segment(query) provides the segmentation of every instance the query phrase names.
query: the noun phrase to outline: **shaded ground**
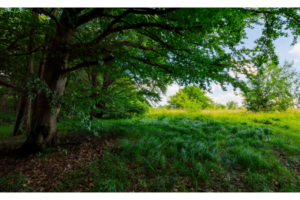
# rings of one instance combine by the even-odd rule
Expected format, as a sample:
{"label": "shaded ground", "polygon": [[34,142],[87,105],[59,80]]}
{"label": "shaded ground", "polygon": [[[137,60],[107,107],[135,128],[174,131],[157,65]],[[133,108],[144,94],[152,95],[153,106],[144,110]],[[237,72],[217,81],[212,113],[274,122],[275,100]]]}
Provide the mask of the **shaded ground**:
{"label": "shaded ground", "polygon": [[[23,157],[19,156],[11,156],[13,150],[20,146],[23,137],[18,137],[14,138],[15,142],[9,141],[0,147],[0,179],[3,183],[0,183],[0,191],[21,191],[44,192],[54,191],[54,190],[58,185],[60,180],[64,177],[72,174],[76,169],[84,167],[95,160],[103,158],[104,152],[111,144],[113,140],[113,136],[109,135],[101,136],[101,138],[97,137],[92,134],[76,134],[72,135],[66,135],[60,138],[61,143],[58,147],[45,149],[45,151],[40,154]],[[17,175],[22,174],[22,177],[13,175]]]}

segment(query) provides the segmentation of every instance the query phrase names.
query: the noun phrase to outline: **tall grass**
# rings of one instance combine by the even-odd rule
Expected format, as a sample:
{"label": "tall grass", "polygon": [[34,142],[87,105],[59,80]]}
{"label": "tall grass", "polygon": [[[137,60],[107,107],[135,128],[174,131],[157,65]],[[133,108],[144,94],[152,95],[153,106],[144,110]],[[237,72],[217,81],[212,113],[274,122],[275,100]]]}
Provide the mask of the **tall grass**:
{"label": "tall grass", "polygon": [[266,113],[262,112],[257,113],[249,112],[245,110],[202,110],[194,112],[190,112],[183,110],[179,110],[173,109],[169,110],[161,108],[153,109],[152,107],[147,114],[148,117],[166,116],[171,117],[189,117],[194,119],[213,120],[225,123],[231,123],[242,124],[240,123],[251,124],[257,126],[261,126],[272,127],[274,134],[278,135],[286,139],[290,140],[295,145],[300,146],[300,109],[290,109],[285,112],[270,112]]}
{"label": "tall grass", "polygon": [[[243,188],[243,191],[300,191],[299,177],[292,171],[288,170],[274,153],[277,149],[281,150],[292,149],[299,154],[299,147],[294,146],[288,141],[274,134],[273,130],[265,126],[254,126],[250,124],[231,122],[220,122],[200,113],[169,112],[163,113],[149,113],[148,117],[119,120],[99,121],[102,127],[100,132],[112,132],[122,137],[115,145],[111,153],[107,152],[104,159],[99,161],[103,167],[91,170],[87,173],[77,172],[77,178],[82,180],[86,177],[99,177],[93,182],[94,187],[85,189],[88,191],[108,191],[112,192],[123,191],[144,191],[153,192],[182,191],[239,191]],[[65,180],[61,185],[68,185],[72,179]],[[298,160],[299,156],[294,155],[293,159]]]}
{"label": "tall grass", "polygon": [[[299,174],[287,166],[296,166],[300,161],[300,153],[298,128],[299,110],[290,110],[284,113],[249,113],[244,110],[218,110],[191,112],[179,110],[151,109],[146,115],[130,119],[112,120],[94,120],[89,131],[99,135],[107,133],[114,134],[119,138],[113,147],[106,152],[104,158],[92,163],[86,167],[75,171],[72,176],[64,178],[55,191],[75,191],[78,185],[84,186],[84,191],[104,192],[139,191],[155,192],[182,191],[263,191],[267,192],[274,191],[300,191],[300,181]],[[84,127],[79,131],[85,133]],[[282,153],[287,159],[282,159]],[[80,124],[75,121],[71,124]],[[88,185],[86,180],[90,181]]]}

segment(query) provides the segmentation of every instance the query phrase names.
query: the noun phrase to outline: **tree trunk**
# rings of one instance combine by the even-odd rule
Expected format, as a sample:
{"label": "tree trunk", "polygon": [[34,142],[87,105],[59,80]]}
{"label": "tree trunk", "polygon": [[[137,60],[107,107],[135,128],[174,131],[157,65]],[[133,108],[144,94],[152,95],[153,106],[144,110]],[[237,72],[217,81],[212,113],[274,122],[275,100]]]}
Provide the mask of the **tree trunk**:
{"label": "tree trunk", "polygon": [[104,110],[106,106],[106,102],[104,101],[100,101],[96,106],[97,108],[101,110],[101,111],[96,113],[95,116],[95,117],[99,119],[103,119],[103,115],[106,114],[102,111]]}
{"label": "tree trunk", "polygon": [[[94,110],[92,110],[92,113],[94,117],[99,119],[103,119],[103,115],[106,113],[103,111],[106,107],[106,101],[100,100],[102,101],[96,102],[96,107],[102,111],[98,112]],[[111,79],[109,75],[105,75],[105,77],[103,79],[103,83],[101,89],[101,90],[104,94],[104,96],[107,92],[107,90],[111,85],[114,81],[114,79]],[[92,79],[93,81],[93,76]],[[96,94],[95,95],[96,97]]]}
{"label": "tree trunk", "polygon": [[[31,103],[31,99],[27,97],[29,95],[25,92],[24,95],[21,99],[20,101],[16,119],[12,131],[12,135],[14,136],[22,134],[20,130],[21,126],[24,131],[28,133],[30,128],[29,126],[30,118]],[[34,53],[31,53],[28,61],[26,67],[25,65],[25,70],[31,73],[33,73],[33,63]],[[33,51],[34,47],[34,41],[33,36],[29,36],[29,42],[27,46],[27,51],[29,52]],[[32,35],[36,32],[35,29],[30,29],[30,35]],[[34,12],[32,12],[34,18],[39,16]],[[26,82],[26,78],[25,77],[24,82]]]}
{"label": "tree trunk", "polygon": [[[48,49],[48,45],[46,45],[43,47],[42,60],[40,62],[38,74],[38,77],[42,79],[43,78],[45,63],[46,56],[46,52]],[[37,113],[39,108],[40,102],[40,96],[38,93],[36,97],[33,101],[32,110],[33,115],[32,118],[36,118],[35,117],[35,113]],[[48,40],[48,36],[46,34],[45,38],[45,42],[49,41]],[[35,119],[33,119],[34,122]]]}
{"label": "tree trunk", "polygon": [[[65,9],[60,19],[62,26],[58,25],[56,30],[56,34],[51,47],[49,54],[48,53],[44,69],[43,78],[48,86],[50,88],[59,95],[63,95],[66,86],[67,78],[66,73],[61,73],[61,69],[66,69],[68,62],[69,54],[69,50],[67,47],[67,43],[70,43],[73,37],[71,34],[72,28],[68,23],[68,19],[72,13],[72,9],[66,9]],[[41,93],[38,98],[39,98],[39,103],[36,110],[34,111],[33,116],[31,122],[31,129],[28,137],[26,141],[19,149],[20,152],[29,153],[35,152],[40,150],[45,147],[49,147],[56,146],[59,142],[58,138],[57,117],[59,113],[60,109],[60,105],[54,105],[53,109],[54,113],[51,113],[51,108],[48,100],[44,93]],[[67,10],[68,10],[70,15],[68,15]]]}
{"label": "tree trunk", "polygon": [[[97,76],[97,72],[95,71],[93,71],[90,73],[92,81],[92,86],[93,90],[94,90],[96,91],[92,92],[91,98],[95,100],[95,105],[97,105],[97,99],[96,101],[97,91],[97,83],[98,85]],[[90,116],[91,121],[94,118],[92,117],[96,117],[97,113],[97,112],[92,106]]]}
{"label": "tree trunk", "polygon": [[[47,55],[47,51],[49,47],[48,43],[53,40],[55,36],[53,35],[47,34],[44,39],[45,45],[44,44],[43,49],[41,59],[39,66],[38,76],[41,80],[42,79],[44,75],[44,71]],[[38,113],[38,111],[40,103],[40,96],[38,93],[36,97],[33,101],[32,110],[33,115],[32,118],[33,118],[32,121],[36,121],[35,117],[36,117],[35,113]],[[58,13],[58,10],[54,8],[53,15],[56,17]]]}
{"label": "tree trunk", "polygon": [[1,107],[5,105],[6,101],[6,99],[10,96],[12,89],[9,89],[7,93],[5,94],[0,102],[0,110],[1,108]]}
{"label": "tree trunk", "polygon": [[14,124],[12,131],[12,135],[15,136],[20,135],[23,133],[20,130],[21,126],[23,122],[23,118],[25,113],[25,109],[24,109],[26,105],[26,99],[28,99],[24,96],[20,99],[18,108],[17,113],[17,114]]}

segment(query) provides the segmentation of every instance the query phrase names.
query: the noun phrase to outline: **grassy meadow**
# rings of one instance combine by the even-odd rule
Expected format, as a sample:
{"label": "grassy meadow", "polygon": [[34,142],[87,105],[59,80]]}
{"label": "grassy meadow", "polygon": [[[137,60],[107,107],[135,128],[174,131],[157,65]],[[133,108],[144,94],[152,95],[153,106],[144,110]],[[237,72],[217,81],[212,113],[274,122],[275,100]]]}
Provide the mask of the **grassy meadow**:
{"label": "grassy meadow", "polygon": [[[207,110],[196,112],[190,112],[182,110],[167,110],[158,108],[150,110],[146,115],[130,119],[108,120],[94,120],[90,131],[96,131],[100,138],[102,134],[116,134],[118,138],[110,149],[105,152],[104,158],[92,163],[89,170],[77,170],[70,176],[64,178],[54,191],[68,191],[80,184],[86,187],[84,191],[99,192],[128,192],[132,191],[155,192],[258,192],[300,192],[300,143],[299,110],[290,110],[286,112],[262,113],[248,113],[244,110]],[[66,122],[66,124],[59,124],[60,127],[70,131],[77,125],[77,131],[83,134],[89,131],[84,129],[80,130],[80,122]],[[86,179],[93,180],[93,187],[84,184]]]}

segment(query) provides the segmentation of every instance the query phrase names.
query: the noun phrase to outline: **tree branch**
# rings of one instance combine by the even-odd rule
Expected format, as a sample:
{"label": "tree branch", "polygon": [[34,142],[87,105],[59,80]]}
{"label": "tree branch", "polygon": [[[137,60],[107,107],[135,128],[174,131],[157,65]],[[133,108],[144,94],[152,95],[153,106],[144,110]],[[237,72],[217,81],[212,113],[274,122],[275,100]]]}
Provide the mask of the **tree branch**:
{"label": "tree branch", "polygon": [[131,13],[138,14],[152,15],[161,14],[165,14],[176,11],[177,10],[181,8],[171,8],[164,10],[159,10],[148,8],[144,8],[142,9],[147,11],[132,10]]}
{"label": "tree branch", "polygon": [[105,8],[96,8],[87,13],[82,15],[78,18],[78,23],[76,28],[81,25],[88,22],[89,21],[94,19],[98,17],[103,15],[104,9]]}
{"label": "tree branch", "polygon": [[[81,68],[88,67],[92,65],[97,65],[100,63],[97,61],[86,61],[84,62],[79,64],[71,68],[64,69],[60,70],[59,74],[60,73],[65,73],[73,71]],[[108,62],[114,59],[116,57],[109,56],[111,57],[106,58],[101,61],[105,62],[103,63]]]}
{"label": "tree branch", "polygon": [[0,80],[0,85],[13,89],[17,89],[17,87],[11,84],[4,81]]}
{"label": "tree branch", "polygon": [[43,14],[48,16],[52,19],[58,24],[62,26],[61,24],[54,14],[52,14],[52,11],[50,12],[47,11],[42,8],[37,8],[33,9],[36,10],[34,11],[40,14]]}
{"label": "tree branch", "polygon": [[161,64],[153,62],[153,61],[148,60],[136,57],[133,57],[133,58],[138,60],[146,64],[159,67],[159,68],[163,69],[168,72],[171,73],[172,73],[174,72],[170,70]]}
{"label": "tree branch", "polygon": [[24,54],[14,54],[11,56],[17,56],[28,55],[32,53],[36,52],[42,47],[44,46],[42,45],[32,51]]}

